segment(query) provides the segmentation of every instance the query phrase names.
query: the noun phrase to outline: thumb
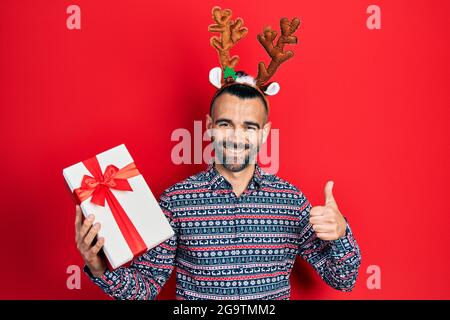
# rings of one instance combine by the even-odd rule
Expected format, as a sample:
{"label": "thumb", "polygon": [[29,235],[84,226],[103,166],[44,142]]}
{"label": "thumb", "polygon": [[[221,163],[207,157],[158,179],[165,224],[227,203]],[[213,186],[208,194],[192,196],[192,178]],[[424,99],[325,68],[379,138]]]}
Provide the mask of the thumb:
{"label": "thumb", "polygon": [[331,204],[335,202],[332,191],[334,183],[333,181],[328,181],[325,186],[324,190],[325,196],[325,205],[327,205]]}

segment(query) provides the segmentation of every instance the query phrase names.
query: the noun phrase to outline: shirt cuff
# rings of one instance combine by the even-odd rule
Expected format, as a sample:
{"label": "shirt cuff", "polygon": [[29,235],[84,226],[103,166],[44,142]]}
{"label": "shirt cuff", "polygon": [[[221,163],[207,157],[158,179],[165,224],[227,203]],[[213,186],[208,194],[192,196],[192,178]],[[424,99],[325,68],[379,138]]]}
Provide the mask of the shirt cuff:
{"label": "shirt cuff", "polygon": [[91,271],[87,265],[86,264],[83,268],[83,270],[93,282],[103,288],[109,288],[110,284],[111,285],[110,281],[108,281],[108,277],[112,274],[111,273],[108,268],[105,271],[101,276],[97,277],[93,275]]}
{"label": "shirt cuff", "polygon": [[336,240],[331,240],[330,243],[333,250],[333,251],[342,252],[349,252],[354,250],[355,248],[355,242],[352,231],[348,222],[346,218],[346,235]]}

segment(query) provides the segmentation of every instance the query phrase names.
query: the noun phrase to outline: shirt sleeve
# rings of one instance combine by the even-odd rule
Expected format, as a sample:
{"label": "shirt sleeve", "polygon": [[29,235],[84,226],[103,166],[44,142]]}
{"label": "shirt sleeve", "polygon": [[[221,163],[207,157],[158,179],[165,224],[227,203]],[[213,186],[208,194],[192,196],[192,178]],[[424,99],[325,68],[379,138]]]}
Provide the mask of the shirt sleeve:
{"label": "shirt sleeve", "polygon": [[92,274],[87,266],[84,266],[83,270],[95,284],[99,286],[106,294],[118,300],[151,300],[155,299],[170,276],[174,268],[177,246],[177,239],[178,229],[171,207],[164,192],[160,199],[159,204],[175,233],[171,238],[151,249],[131,262],[130,266],[126,267],[121,267],[111,271],[107,269],[102,276],[96,277]]}
{"label": "shirt sleeve", "polygon": [[339,239],[330,241],[322,240],[318,238],[309,221],[310,215],[310,211],[312,207],[308,200],[302,195],[303,201],[301,213],[300,228],[300,241],[298,250],[298,254],[305,260],[312,265],[326,283],[333,288],[346,292],[350,291],[354,288],[358,274],[358,272],[361,262],[361,255],[359,247],[354,237],[347,219],[346,231],[346,235]]}

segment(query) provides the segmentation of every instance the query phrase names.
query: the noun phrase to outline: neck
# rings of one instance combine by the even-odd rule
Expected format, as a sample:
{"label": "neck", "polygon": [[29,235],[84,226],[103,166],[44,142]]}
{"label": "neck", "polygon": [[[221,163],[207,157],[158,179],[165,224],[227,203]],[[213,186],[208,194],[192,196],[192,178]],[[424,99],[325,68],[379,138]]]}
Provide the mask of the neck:
{"label": "neck", "polygon": [[249,165],[241,171],[237,172],[230,171],[221,164],[215,162],[215,167],[220,174],[232,185],[234,193],[238,196],[243,193],[247,187],[249,183],[253,176],[256,166],[254,163]]}

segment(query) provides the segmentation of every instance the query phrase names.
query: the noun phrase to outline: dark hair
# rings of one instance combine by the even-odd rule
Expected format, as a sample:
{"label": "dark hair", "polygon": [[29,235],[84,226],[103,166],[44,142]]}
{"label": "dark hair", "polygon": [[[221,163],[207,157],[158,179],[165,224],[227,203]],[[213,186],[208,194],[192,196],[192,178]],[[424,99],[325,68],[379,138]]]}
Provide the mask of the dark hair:
{"label": "dark hair", "polygon": [[[267,116],[268,114],[268,106],[266,100],[260,91],[248,85],[242,84],[237,82],[227,86],[222,89],[218,90],[213,97],[210,104],[210,114],[211,116],[215,100],[223,94],[226,93],[230,94],[244,100],[247,99],[260,98],[264,105]],[[238,77],[247,75],[244,71],[237,71],[236,74]]]}

